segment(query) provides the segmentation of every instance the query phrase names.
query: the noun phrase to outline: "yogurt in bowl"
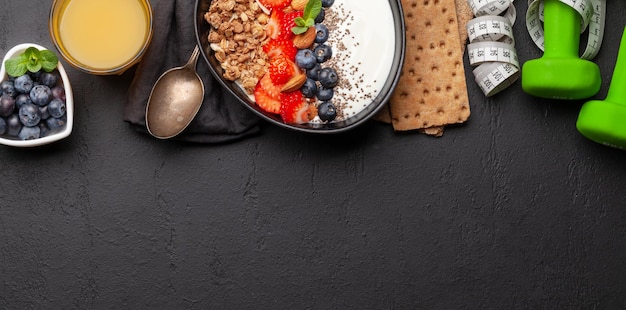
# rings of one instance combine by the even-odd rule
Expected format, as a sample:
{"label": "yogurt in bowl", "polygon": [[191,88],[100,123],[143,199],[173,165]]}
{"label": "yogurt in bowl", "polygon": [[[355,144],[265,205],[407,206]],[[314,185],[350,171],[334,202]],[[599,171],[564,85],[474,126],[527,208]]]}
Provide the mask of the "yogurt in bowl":
{"label": "yogurt in bowl", "polygon": [[[329,7],[325,8],[325,16],[322,22],[328,29],[328,40],[323,43],[332,49],[332,57],[323,63],[322,67],[332,67],[339,77],[331,101],[336,108],[337,114],[333,120],[323,120],[318,116],[311,117],[304,122],[296,123],[287,121],[278,113],[271,113],[260,107],[254,94],[249,80],[229,77],[228,66],[224,66],[223,58],[219,49],[215,49],[216,37],[210,38],[212,28],[209,24],[210,16],[206,16],[213,1],[199,0],[196,10],[196,34],[204,55],[215,78],[249,108],[265,119],[279,126],[306,132],[321,133],[333,133],[348,130],[364,122],[374,115],[388,100],[397,82],[404,57],[404,49],[405,35],[403,17],[399,1],[387,0],[370,1],[366,4],[362,2],[343,0],[337,0]],[[309,100],[312,107],[318,107],[323,100],[318,98]],[[269,58],[257,58],[250,61],[262,63],[267,62]],[[265,13],[265,17],[272,17],[272,9]],[[256,77],[261,81],[263,73]],[[267,67],[260,72],[266,73]],[[266,21],[259,24],[266,25]]]}
{"label": "yogurt in bowl", "polygon": [[[326,65],[334,68],[338,71],[340,81],[332,99],[338,110],[336,121],[344,121],[356,115],[368,107],[384,88],[389,74],[393,71],[394,59],[394,50],[396,46],[396,37],[389,34],[389,29],[394,29],[394,17],[387,1],[372,1],[367,3],[347,0],[337,0],[327,12],[325,20],[329,22],[329,35],[328,44],[333,50],[333,55],[328,61]],[[319,117],[312,120],[319,123]]]}

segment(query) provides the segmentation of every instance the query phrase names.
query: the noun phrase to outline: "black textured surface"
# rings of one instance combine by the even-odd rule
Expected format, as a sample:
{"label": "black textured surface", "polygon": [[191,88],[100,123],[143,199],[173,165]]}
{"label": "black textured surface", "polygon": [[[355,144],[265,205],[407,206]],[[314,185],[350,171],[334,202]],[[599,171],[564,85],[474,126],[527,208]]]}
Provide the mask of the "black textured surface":
{"label": "black textured surface", "polygon": [[[495,97],[485,100],[467,69],[472,115],[467,125],[447,129],[444,137],[437,139],[415,134],[394,134],[389,126],[372,122],[344,135],[317,137],[265,126],[262,135],[227,145],[203,146],[156,140],[137,133],[120,119],[130,75],[111,77],[90,76],[69,68],[76,98],[76,129],[68,139],[46,147],[30,150],[0,147],[0,309],[602,309],[626,309],[626,216],[624,186],[626,182],[626,153],[590,142],[578,134],[574,126],[582,101],[568,102],[535,99],[522,93],[519,82]],[[7,1],[0,12],[0,52],[24,41],[52,47],[46,28],[49,0]],[[625,1],[609,1],[605,44],[596,61],[602,67],[603,88],[595,98],[605,97],[624,23]],[[522,21],[527,1],[515,2],[520,16],[515,28],[521,61],[540,56],[530,44]]]}

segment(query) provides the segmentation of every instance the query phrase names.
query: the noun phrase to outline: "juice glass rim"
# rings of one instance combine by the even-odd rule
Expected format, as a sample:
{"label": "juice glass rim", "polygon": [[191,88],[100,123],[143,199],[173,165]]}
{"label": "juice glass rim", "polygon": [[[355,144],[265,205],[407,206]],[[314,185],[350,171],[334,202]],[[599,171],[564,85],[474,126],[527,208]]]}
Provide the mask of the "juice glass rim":
{"label": "juice glass rim", "polygon": [[50,11],[48,26],[50,35],[53,43],[65,61],[66,61],[72,66],[86,73],[98,75],[109,75],[122,74],[128,69],[140,61],[147,49],[151,41],[153,33],[153,14],[151,5],[149,0],[135,0],[142,4],[146,12],[147,24],[147,33],[143,41],[142,47],[132,58],[116,67],[110,68],[97,68],[89,66],[78,61],[67,52],[61,41],[60,35],[56,35],[61,31],[58,29],[60,16],[56,16],[56,13],[60,10],[60,6],[74,0],[53,0]]}

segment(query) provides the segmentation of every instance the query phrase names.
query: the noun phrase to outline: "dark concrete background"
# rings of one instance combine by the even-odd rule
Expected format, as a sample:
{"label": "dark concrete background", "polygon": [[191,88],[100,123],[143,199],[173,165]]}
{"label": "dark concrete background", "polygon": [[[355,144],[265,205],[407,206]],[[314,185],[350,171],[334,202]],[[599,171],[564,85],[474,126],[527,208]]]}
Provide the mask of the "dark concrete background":
{"label": "dark concrete background", "polygon": [[[468,124],[448,129],[441,139],[415,134],[395,134],[388,125],[372,122],[344,135],[320,137],[296,133],[265,125],[262,135],[227,145],[203,146],[156,140],[133,131],[122,120],[122,107],[131,76],[93,77],[69,68],[76,99],[76,127],[72,135],[62,142],[36,149],[0,148],[0,309],[626,309],[626,211],[625,207],[626,153],[590,142],[576,132],[575,123],[582,101],[567,102],[537,99],[524,94],[519,84],[488,100],[480,92],[466,66],[472,113]],[[21,42],[33,42],[52,47],[46,28],[50,0],[4,1],[0,14],[0,53]],[[606,94],[624,23],[625,1],[609,1],[605,44],[596,61],[601,67],[604,80],[598,99]],[[523,22],[527,3],[516,1],[519,16],[515,29],[521,61],[541,55],[529,42]]]}

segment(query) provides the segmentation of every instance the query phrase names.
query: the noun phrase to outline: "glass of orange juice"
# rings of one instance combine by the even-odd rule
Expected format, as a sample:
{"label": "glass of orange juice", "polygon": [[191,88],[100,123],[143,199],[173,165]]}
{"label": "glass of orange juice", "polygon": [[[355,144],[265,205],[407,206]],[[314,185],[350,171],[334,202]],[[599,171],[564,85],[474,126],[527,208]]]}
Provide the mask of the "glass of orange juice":
{"label": "glass of orange juice", "polygon": [[104,75],[121,74],[140,60],[150,42],[152,35],[152,10],[148,0],[54,0],[50,13],[49,24],[49,29],[52,40],[63,58],[72,66],[90,74]]}

